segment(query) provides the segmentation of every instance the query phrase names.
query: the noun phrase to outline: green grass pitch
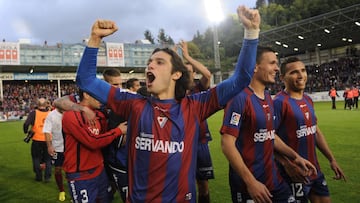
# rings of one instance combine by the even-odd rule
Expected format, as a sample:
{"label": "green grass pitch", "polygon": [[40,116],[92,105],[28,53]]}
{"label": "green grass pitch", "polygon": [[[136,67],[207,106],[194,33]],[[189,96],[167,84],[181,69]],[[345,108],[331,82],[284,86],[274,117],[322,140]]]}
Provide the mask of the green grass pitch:
{"label": "green grass pitch", "polygon": [[[333,172],[330,168],[328,162],[321,153],[317,152],[322,170],[326,176],[332,198],[332,202],[339,203],[360,202],[360,172],[358,171],[360,166],[360,110],[342,110],[343,102],[337,102],[338,110],[331,110],[330,102],[315,103],[315,107],[318,118],[318,123],[325,136],[330,147],[335,155],[337,161],[344,171],[347,178],[347,182],[333,180]],[[57,197],[58,193],[54,179],[52,176],[51,183],[35,182],[32,170],[30,151],[30,145],[23,142],[24,135],[22,132],[22,127],[23,121],[15,121],[13,122],[0,122],[0,202],[12,203],[23,202],[29,203],[58,202]],[[212,134],[213,140],[210,144],[211,153],[215,172],[215,179],[210,181],[210,188],[211,202],[231,202],[227,175],[228,171],[228,163],[221,151],[219,130],[222,122],[222,111],[208,119],[209,124]],[[66,188],[67,198],[66,202],[70,202],[67,187]],[[117,196],[114,202],[121,202]]]}

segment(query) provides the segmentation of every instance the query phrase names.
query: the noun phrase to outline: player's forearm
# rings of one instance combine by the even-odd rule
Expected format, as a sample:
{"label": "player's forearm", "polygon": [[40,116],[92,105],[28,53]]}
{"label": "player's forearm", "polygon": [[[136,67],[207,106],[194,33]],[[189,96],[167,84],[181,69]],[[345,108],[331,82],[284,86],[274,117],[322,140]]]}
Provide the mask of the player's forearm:
{"label": "player's forearm", "polygon": [[77,103],[72,102],[69,97],[70,96],[63,96],[63,97],[56,99],[53,103],[55,107],[64,111],[75,110],[73,111],[78,111],[80,110],[76,107],[73,107],[75,106],[73,105]]}
{"label": "player's forearm", "polygon": [[44,133],[45,135],[45,139],[47,146],[48,147],[52,146],[51,135],[48,133]]}
{"label": "player's forearm", "polygon": [[251,184],[255,181],[255,178],[246,165],[243,160],[238,150],[236,149],[235,144],[235,137],[232,136],[227,134],[223,134],[221,138],[221,142],[222,150],[225,156],[228,160],[230,164],[232,167],[236,172],[243,180],[246,184],[246,185]]}
{"label": "player's forearm", "polygon": [[296,152],[283,142],[279,136],[277,135],[275,135],[274,147],[275,151],[287,157],[288,159],[293,160],[294,160],[300,156],[296,153]]}
{"label": "player's forearm", "polygon": [[102,103],[105,104],[107,103],[107,98],[111,85],[101,80],[96,77],[96,65],[98,49],[94,48],[86,47],[78,68],[76,78],[76,82],[80,89],[88,93],[96,99]]}
{"label": "player's forearm", "polygon": [[318,126],[317,128],[316,145],[323,155],[327,158],[329,162],[331,162],[336,159],[335,158],[330,149],[330,148],[327,143],[323,134],[319,128]]}
{"label": "player's forearm", "polygon": [[234,74],[228,79],[224,81],[217,85],[217,92],[218,98],[220,105],[224,106],[231,98],[243,90],[249,84],[252,77],[256,61],[256,52],[258,43],[258,39],[250,40],[245,39],[241,50],[239,55]]}
{"label": "player's forearm", "polygon": [[88,42],[87,46],[93,48],[99,48],[102,40],[102,38],[98,37],[100,36],[95,35],[92,33]]}

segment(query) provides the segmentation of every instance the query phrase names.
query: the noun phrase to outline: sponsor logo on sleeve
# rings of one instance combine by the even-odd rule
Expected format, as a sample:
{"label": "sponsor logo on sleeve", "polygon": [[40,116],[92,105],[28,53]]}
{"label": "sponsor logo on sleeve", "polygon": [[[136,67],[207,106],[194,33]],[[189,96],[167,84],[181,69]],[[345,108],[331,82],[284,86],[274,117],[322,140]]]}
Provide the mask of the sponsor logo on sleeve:
{"label": "sponsor logo on sleeve", "polygon": [[230,124],[238,126],[240,121],[241,115],[241,114],[234,112],[233,112],[231,117]]}

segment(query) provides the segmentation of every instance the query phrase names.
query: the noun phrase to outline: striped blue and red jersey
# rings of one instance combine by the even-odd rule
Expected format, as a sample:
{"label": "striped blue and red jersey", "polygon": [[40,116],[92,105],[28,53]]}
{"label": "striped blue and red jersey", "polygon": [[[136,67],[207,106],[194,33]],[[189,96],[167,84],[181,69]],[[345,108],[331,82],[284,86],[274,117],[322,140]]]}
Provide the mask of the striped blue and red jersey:
{"label": "striped blue and red jersey", "polygon": [[144,97],[140,95],[128,93],[114,87],[96,77],[96,61],[98,49],[86,47],[77,72],[77,83],[81,89],[87,92],[102,103],[104,103],[118,115],[128,120],[127,142],[128,146],[128,164],[129,186],[128,202],[196,202],[196,181],[195,177],[200,124],[211,115],[222,108],[234,96],[250,83],[255,65],[256,49],[259,40],[245,40],[233,76],[207,91],[186,96],[180,100],[171,99],[165,100],[160,100],[153,97]]}
{"label": "striped blue and red jersey", "polygon": [[316,140],[317,118],[315,114],[313,103],[312,99],[308,95],[304,94],[302,99],[297,99],[291,98],[289,94],[284,91],[280,91],[274,99],[274,105],[276,118],[276,132],[283,141],[301,156],[309,161],[316,166],[317,170],[321,170],[317,159],[316,150]]}
{"label": "striped blue and red jersey", "polygon": [[[245,88],[242,92],[233,98],[227,105],[224,112],[224,117],[223,124],[220,130],[221,134],[227,134],[236,137],[236,147],[245,163],[248,168],[257,180],[261,182],[271,191],[275,190],[279,184],[283,181],[278,171],[274,158],[274,145],[275,133],[274,112],[272,99],[269,93],[265,90],[265,99],[261,99],[255,95],[250,88]],[[244,185],[241,189],[244,193],[247,193],[245,185],[243,181],[230,166],[230,172],[232,176],[241,181],[241,183],[234,183],[237,185]]]}
{"label": "striped blue and red jersey", "polygon": [[[206,144],[210,141],[212,140],[211,134],[209,128],[208,129],[208,124],[206,120],[202,122],[200,126],[200,136],[199,138],[200,144]],[[207,89],[203,87],[199,81],[196,81],[195,84],[196,84],[194,89],[191,92],[191,94],[197,93],[202,91],[206,91]]]}
{"label": "striped blue and red jersey", "polygon": [[129,197],[131,202],[138,202],[142,200],[160,202],[178,202],[195,201],[195,177],[197,154],[196,154],[199,137],[199,131],[202,121],[221,108],[218,102],[215,89],[195,95],[189,95],[180,101],[172,100],[159,100],[151,97],[147,98],[129,93],[125,93],[112,88],[109,95],[108,102],[108,106],[121,116],[128,118],[128,124],[127,145],[129,149],[128,153]]}

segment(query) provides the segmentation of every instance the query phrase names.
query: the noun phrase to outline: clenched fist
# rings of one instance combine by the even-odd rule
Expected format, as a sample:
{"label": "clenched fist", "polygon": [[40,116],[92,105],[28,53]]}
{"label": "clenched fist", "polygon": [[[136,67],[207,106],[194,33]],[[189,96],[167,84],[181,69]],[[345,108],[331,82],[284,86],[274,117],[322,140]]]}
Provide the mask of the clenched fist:
{"label": "clenched fist", "polygon": [[252,30],[258,30],[260,26],[260,20],[261,22],[260,16],[258,10],[254,9],[250,9],[244,6],[239,6],[237,10],[237,12],[240,22],[242,22],[245,28],[245,29]]}
{"label": "clenched fist", "polygon": [[109,36],[118,30],[118,28],[115,22],[110,20],[97,20],[93,25],[91,30],[91,34],[90,39],[88,45],[90,47],[95,47],[95,48],[99,47],[103,37]]}

